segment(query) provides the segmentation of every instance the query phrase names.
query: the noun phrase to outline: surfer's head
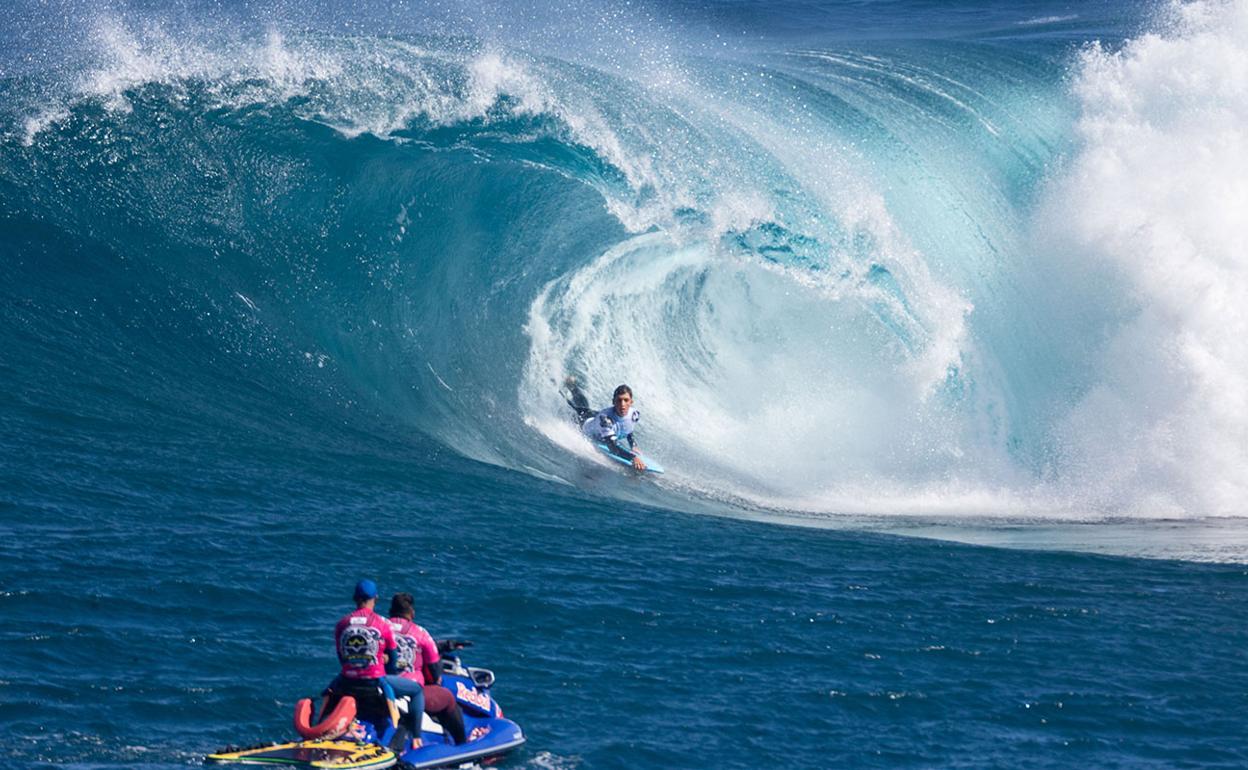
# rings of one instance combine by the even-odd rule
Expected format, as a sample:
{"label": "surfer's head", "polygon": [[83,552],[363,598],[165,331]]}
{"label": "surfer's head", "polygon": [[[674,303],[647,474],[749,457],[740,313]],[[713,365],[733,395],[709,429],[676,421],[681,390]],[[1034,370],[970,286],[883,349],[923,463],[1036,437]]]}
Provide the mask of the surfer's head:
{"label": "surfer's head", "polygon": [[369,579],[361,579],[355,586],[353,597],[356,603],[361,606],[376,599],[378,591],[375,582]]}
{"label": "surfer's head", "polygon": [[626,384],[621,384],[613,391],[613,403],[616,413],[622,416],[627,413],[633,402],[633,395],[630,387]]}
{"label": "surfer's head", "polygon": [[390,606],[388,616],[392,618],[399,617],[406,618],[410,620],[414,618],[414,597],[409,593],[401,592],[393,595]]}

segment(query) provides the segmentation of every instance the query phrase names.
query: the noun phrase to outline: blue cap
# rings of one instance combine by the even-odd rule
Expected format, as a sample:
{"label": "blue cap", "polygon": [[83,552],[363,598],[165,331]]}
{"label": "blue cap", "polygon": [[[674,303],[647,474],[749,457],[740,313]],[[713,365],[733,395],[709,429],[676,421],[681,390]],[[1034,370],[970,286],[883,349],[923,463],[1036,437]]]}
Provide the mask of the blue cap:
{"label": "blue cap", "polygon": [[369,579],[363,579],[356,583],[354,591],[354,597],[356,601],[372,599],[377,597],[378,591],[375,582]]}

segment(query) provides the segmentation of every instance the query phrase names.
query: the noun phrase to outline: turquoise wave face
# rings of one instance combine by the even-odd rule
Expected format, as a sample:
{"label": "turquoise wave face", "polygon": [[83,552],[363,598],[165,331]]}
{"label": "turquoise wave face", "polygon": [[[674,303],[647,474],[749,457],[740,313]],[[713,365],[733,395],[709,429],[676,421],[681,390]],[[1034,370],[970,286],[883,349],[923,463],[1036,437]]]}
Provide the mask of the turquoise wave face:
{"label": "turquoise wave face", "polygon": [[[1122,234],[1100,226],[1139,202],[1091,215],[1069,201],[1113,199],[1147,174],[1142,162],[1102,189],[1092,183],[1098,157],[1121,148],[1113,123],[1129,114],[1098,106],[1097,93],[1147,94],[1166,66],[1145,40],[1115,53],[1074,49],[1078,19],[1021,13],[969,38],[831,43],[790,36],[785,43],[724,51],[703,40],[678,55],[653,41],[631,62],[620,47],[604,62],[588,63],[577,49],[484,37],[261,32],[227,37],[200,28],[156,29],[97,15],[83,60],[6,80],[7,126],[0,169],[6,269],[11,273],[5,343],[21,363],[9,375],[29,388],[74,371],[108,394],[93,401],[104,419],[210,423],[224,432],[246,418],[256,438],[276,440],[330,419],[359,432],[413,432],[461,455],[572,483],[590,460],[557,390],[566,372],[577,372],[597,402],[622,380],[632,384],[645,417],[645,446],[673,470],[665,487],[608,490],[677,507],[762,508],[805,516],[832,513],[1227,512],[1242,484],[1232,432],[1214,426],[1227,403],[1201,410],[1183,382],[1236,383],[1244,371],[1221,334],[1200,336],[1209,319],[1176,311],[1164,321],[1143,308],[1163,294],[1123,257]],[[1199,62],[1202,36],[1217,36],[1217,16],[1177,21],[1165,43]],[[1200,352],[1155,353],[1191,336],[1230,372],[1202,380]],[[1181,468],[1182,452],[1213,433],[1212,476]],[[1159,201],[1144,201],[1180,230],[1196,220]],[[1137,386],[1144,364],[1161,374],[1154,386]],[[1223,106],[1213,91],[1200,104]]]}

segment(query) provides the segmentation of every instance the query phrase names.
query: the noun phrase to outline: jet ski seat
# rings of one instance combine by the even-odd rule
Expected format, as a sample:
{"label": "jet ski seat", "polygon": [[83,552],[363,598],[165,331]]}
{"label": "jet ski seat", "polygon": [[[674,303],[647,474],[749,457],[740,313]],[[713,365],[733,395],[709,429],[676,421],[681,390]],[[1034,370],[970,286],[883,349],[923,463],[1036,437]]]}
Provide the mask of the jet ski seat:
{"label": "jet ski seat", "polygon": [[354,697],[356,704],[356,719],[371,723],[379,736],[391,726],[391,712],[387,698],[376,680],[351,680],[340,677],[335,684],[326,707],[326,714],[333,710],[339,700],[346,696]]}

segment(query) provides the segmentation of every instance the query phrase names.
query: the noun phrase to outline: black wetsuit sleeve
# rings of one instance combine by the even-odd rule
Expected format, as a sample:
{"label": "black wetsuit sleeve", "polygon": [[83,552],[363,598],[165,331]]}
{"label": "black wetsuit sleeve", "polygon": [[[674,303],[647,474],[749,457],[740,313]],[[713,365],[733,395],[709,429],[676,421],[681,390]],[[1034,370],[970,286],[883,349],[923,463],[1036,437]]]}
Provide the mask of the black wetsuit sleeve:
{"label": "black wetsuit sleeve", "polygon": [[438,662],[424,662],[423,667],[426,682],[433,685],[437,685],[441,683],[442,664],[440,659]]}
{"label": "black wetsuit sleeve", "polygon": [[[631,452],[623,447],[615,440],[606,440],[605,443],[611,453],[614,454],[631,462],[635,458],[635,453]],[[629,437],[631,441],[631,435]]]}

